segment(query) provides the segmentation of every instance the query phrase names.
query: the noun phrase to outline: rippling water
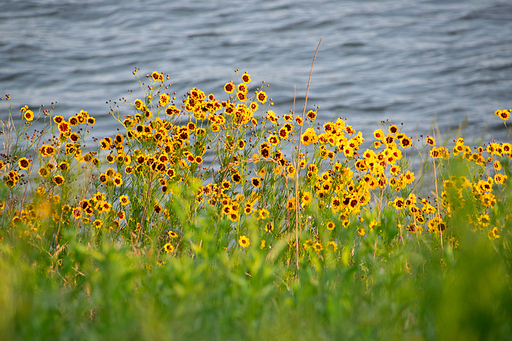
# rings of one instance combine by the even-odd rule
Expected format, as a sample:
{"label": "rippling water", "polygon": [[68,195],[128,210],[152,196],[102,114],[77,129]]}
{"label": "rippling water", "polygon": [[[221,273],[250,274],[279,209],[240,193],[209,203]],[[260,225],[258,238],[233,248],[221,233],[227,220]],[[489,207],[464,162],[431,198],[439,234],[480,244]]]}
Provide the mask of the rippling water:
{"label": "rippling water", "polygon": [[[257,1],[133,1],[42,1],[1,1],[0,9],[0,95],[10,94],[17,109],[25,104],[36,106],[57,101],[56,113],[67,117],[84,108],[97,118],[96,137],[114,133],[117,126],[108,116],[109,106],[104,102],[126,96],[131,88],[135,97],[141,93],[131,71],[138,66],[144,74],[156,70],[170,74],[174,89],[180,96],[194,85],[208,93],[222,94],[223,83],[235,78],[234,70],[249,71],[255,84],[264,79],[270,86],[268,90],[276,105],[275,112],[286,113],[292,108],[294,89],[296,85],[298,106],[303,103],[312,57],[321,36],[323,38],[314,69],[308,103],[320,105],[319,118],[324,121],[344,117],[357,129],[369,135],[381,121],[388,119],[394,123],[404,123],[404,131],[410,134],[428,132],[435,118],[442,133],[455,128],[467,117],[469,137],[478,138],[486,128],[487,137],[506,138],[507,134],[501,122],[493,114],[495,109],[512,108],[512,1],[417,1],[395,0],[363,1],[305,1],[283,0]],[[0,119],[7,115],[4,106],[0,111]]]}

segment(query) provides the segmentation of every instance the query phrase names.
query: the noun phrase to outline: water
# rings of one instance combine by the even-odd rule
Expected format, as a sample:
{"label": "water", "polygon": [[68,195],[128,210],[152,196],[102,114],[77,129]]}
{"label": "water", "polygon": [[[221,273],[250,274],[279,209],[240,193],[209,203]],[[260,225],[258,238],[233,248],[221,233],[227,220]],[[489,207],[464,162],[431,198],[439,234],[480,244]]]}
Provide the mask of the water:
{"label": "water", "polygon": [[[498,109],[512,108],[512,1],[417,1],[395,0],[364,1],[305,1],[283,0],[257,1],[134,1],[41,1],[1,1],[0,6],[0,96],[10,94],[16,109],[26,104],[33,107],[58,101],[55,113],[68,117],[83,109],[98,118],[93,136],[113,135],[119,126],[108,114],[107,100],[115,101],[134,90],[133,100],[142,94],[131,72],[138,66],[143,74],[156,71],[170,73],[174,91],[181,95],[195,86],[208,93],[223,94],[222,85],[235,77],[234,70],[249,71],[255,85],[264,79],[270,86],[269,93],[279,114],[287,113],[292,108],[295,85],[297,90],[297,112],[303,102],[312,59],[320,37],[324,37],[315,64],[308,103],[320,105],[319,120],[325,121],[347,116],[348,123],[368,136],[383,119],[397,124],[404,123],[403,131],[411,135],[430,133],[434,119],[445,136],[468,117],[467,138],[479,138],[486,130],[486,138],[509,139],[502,122],[492,114]],[[2,104],[0,119],[5,119],[7,111]],[[125,107],[124,114],[133,113]]]}

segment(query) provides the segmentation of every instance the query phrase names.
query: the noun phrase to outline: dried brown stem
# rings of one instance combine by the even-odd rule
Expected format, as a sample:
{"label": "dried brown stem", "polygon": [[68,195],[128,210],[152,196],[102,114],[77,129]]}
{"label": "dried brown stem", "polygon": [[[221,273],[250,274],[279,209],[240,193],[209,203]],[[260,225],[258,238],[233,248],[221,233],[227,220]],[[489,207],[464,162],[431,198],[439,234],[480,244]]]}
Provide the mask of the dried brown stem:
{"label": "dried brown stem", "polygon": [[299,190],[300,152],[301,146],[300,139],[303,133],[304,119],[306,111],[308,97],[313,68],[320,45],[322,41],[321,37],[314,55],[310,71],[306,93],[305,101],[303,109],[301,130],[297,140],[297,159],[295,173],[295,185],[296,219],[296,268],[299,269],[299,249],[298,236],[300,228],[299,211],[300,209]]}

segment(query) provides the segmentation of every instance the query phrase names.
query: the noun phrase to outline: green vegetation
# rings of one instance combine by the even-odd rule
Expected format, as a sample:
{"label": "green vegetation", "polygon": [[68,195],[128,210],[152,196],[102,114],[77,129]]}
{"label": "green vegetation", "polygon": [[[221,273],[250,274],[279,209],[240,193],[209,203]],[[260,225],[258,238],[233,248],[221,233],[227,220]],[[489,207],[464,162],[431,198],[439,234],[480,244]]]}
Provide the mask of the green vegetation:
{"label": "green vegetation", "polygon": [[[316,121],[318,107],[301,112],[274,113],[266,82],[254,87],[247,72],[224,85],[224,100],[195,88],[179,98],[169,90],[168,76],[155,71],[142,81],[134,70],[143,95],[114,104],[110,114],[119,124],[119,134],[98,139],[88,138],[96,119],[84,110],[65,119],[42,106],[36,114],[27,106],[13,112],[9,96],[3,99],[7,103],[8,119],[2,123],[3,152],[0,156],[0,334],[4,340],[72,339],[181,340],[258,340],[277,339],[308,340],[489,340],[508,339],[512,333],[512,216],[506,206],[512,198],[512,188],[509,183],[512,144],[504,142],[469,147],[462,137],[443,143],[440,136],[408,137],[393,123],[377,128],[369,140],[342,119],[320,125]],[[494,114],[506,122],[511,110],[498,110]],[[416,172],[412,164],[421,164]]]}

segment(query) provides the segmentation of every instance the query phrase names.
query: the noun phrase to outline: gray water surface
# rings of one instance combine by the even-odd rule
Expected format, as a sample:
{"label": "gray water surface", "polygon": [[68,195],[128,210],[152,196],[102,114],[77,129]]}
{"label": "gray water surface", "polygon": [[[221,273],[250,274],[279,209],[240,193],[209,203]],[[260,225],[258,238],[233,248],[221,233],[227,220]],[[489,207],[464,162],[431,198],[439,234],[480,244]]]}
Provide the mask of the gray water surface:
{"label": "gray water surface", "polygon": [[[194,86],[221,97],[223,84],[236,77],[234,70],[248,71],[256,85],[265,79],[277,113],[282,114],[292,109],[294,85],[297,89],[297,106],[303,103],[312,59],[319,40],[323,38],[314,69],[308,103],[320,105],[319,120],[325,121],[347,116],[348,123],[368,136],[383,119],[397,124],[404,123],[403,131],[411,135],[428,133],[435,118],[441,132],[451,131],[468,117],[467,137],[478,138],[485,129],[487,138],[510,139],[501,121],[493,115],[495,110],[512,108],[512,1],[416,1],[394,0],[364,1],[302,1],[282,0],[260,1],[139,1],[0,1],[0,97],[10,93],[16,109],[26,104],[34,107],[58,101],[55,113],[68,117],[83,109],[98,119],[93,135],[100,137],[114,134],[119,125],[109,115],[108,100],[115,101],[134,90],[133,100],[142,94],[132,72],[138,66],[143,74],[157,71],[169,73],[174,91],[181,95]],[[4,104],[0,108],[0,119],[5,119],[7,112]],[[128,107],[123,113],[132,114]]]}

